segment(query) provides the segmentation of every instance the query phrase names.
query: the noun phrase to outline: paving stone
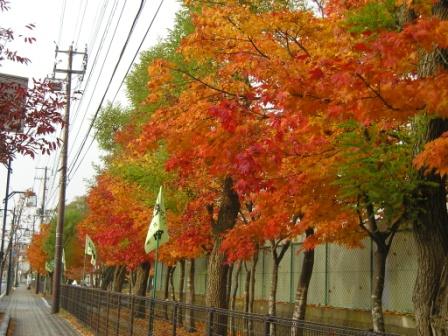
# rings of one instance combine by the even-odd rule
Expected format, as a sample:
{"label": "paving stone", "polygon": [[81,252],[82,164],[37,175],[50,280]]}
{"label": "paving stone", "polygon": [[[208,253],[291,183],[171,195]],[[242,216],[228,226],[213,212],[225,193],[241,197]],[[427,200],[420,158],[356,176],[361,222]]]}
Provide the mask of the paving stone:
{"label": "paving stone", "polygon": [[14,336],[79,336],[80,334],[72,328],[70,324],[56,314],[50,314],[50,308],[41,297],[34,294],[32,290],[28,290],[23,286],[17,288],[9,297],[5,296],[0,302],[0,309],[3,311],[8,311],[13,321],[15,321],[15,329]]}

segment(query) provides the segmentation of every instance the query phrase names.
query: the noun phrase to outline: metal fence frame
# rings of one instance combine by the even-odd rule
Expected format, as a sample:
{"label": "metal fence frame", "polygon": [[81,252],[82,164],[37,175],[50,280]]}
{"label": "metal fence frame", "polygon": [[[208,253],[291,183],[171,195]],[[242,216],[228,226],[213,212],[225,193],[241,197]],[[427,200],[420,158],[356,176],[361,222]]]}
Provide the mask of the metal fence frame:
{"label": "metal fence frame", "polygon": [[[370,239],[366,238],[363,242],[363,248],[356,248],[350,249],[334,244],[323,244],[316,247],[313,273],[308,292],[308,303],[312,305],[361,310],[368,311],[372,309],[372,302],[371,297],[374,285],[375,264],[374,260],[375,246]],[[400,231],[396,235],[387,259],[383,298],[383,310],[404,314],[414,314],[414,308],[411,298],[417,272],[417,259],[415,252],[412,232],[406,231]],[[299,253],[302,243],[296,241],[292,243],[280,264],[279,268],[277,294],[277,301],[288,305],[286,317],[290,316],[292,307],[295,301],[295,291],[301,272],[303,253]],[[262,247],[259,252],[255,276],[255,301],[261,300],[268,301],[269,287],[272,276],[272,260],[270,249],[266,247]],[[195,259],[195,292],[198,297],[204,296],[206,291],[208,272],[208,258],[204,256]],[[157,289],[160,299],[163,295],[167,266],[160,262],[157,283]],[[233,276],[232,285],[238,281],[237,298],[243,298],[245,285],[246,271],[243,267],[237,278]],[[178,265],[173,275],[176,294],[178,295],[180,275]],[[264,304],[264,309],[259,309],[257,313],[264,313],[268,311]]]}
{"label": "metal fence frame", "polygon": [[170,334],[176,336],[178,328],[182,326],[182,314],[187,311],[194,312],[194,319],[199,326],[197,331],[202,335],[212,336],[233,335],[268,336],[288,336],[293,334],[303,336],[322,336],[326,335],[339,336],[391,336],[395,334],[379,334],[371,331],[345,327],[334,326],[304,321],[300,321],[267,315],[253,314],[217,308],[185,304],[180,302],[163,300],[101,290],[94,288],[66,285],[61,285],[61,307],[73,315],[82,323],[93,331],[95,335],[104,335],[108,336],[119,335],[141,336],[139,335],[157,336],[154,328],[154,323],[164,323],[163,328],[165,328],[163,335],[167,335],[166,330],[170,328]]}

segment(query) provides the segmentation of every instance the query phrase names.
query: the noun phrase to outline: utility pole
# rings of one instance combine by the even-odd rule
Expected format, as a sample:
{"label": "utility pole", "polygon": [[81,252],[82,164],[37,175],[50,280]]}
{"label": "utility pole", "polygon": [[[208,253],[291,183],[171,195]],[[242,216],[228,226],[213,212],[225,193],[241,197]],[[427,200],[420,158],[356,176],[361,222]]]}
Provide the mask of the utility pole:
{"label": "utility pole", "polygon": [[[42,227],[43,221],[44,223],[45,213],[45,204],[46,200],[47,182],[48,178],[47,176],[48,168],[47,167],[43,168],[36,168],[39,170],[44,169],[43,186],[42,202],[39,217],[40,215],[40,227]],[[36,274],[36,286],[35,291],[37,295],[39,292],[39,287],[40,275],[37,271]],[[34,217],[32,228],[32,235],[34,235],[35,231],[35,219]],[[38,180],[42,180],[41,176],[38,178],[34,178]]]}
{"label": "utility pole", "polygon": [[[62,265],[63,233],[64,226],[65,204],[66,191],[67,173],[68,149],[70,112],[71,86],[72,75],[75,74],[83,75],[86,69],[87,55],[87,50],[82,53],[73,50],[73,46],[70,46],[69,51],[61,51],[56,48],[56,55],[59,53],[63,53],[68,54],[68,69],[58,69],[55,67],[54,71],[67,74],[66,95],[66,107],[64,119],[64,128],[62,152],[59,203],[58,208],[56,232],[55,247],[55,267],[53,283],[53,303],[51,311],[53,313],[58,313],[60,306],[60,290],[62,270]],[[73,56],[77,54],[84,55],[84,70],[73,70]]]}
{"label": "utility pole", "polygon": [[[46,167],[44,168],[35,168],[38,170],[44,170],[44,177],[38,177],[34,179],[37,180],[43,180],[43,187],[42,200],[41,207],[39,213],[40,211],[39,217],[40,215],[40,224],[41,226],[44,222],[45,214],[46,194],[47,190],[47,186],[48,176],[47,178],[48,168]],[[32,229],[33,235],[35,230],[33,223],[33,231]]]}

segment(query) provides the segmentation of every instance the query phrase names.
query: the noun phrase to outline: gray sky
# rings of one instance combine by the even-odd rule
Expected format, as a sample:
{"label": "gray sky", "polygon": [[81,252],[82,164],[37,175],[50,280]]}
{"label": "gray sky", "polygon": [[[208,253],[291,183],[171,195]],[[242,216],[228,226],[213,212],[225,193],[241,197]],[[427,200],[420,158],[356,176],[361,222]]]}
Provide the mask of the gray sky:
{"label": "gray sky", "polygon": [[[73,83],[75,90],[84,90],[83,95],[74,95],[79,99],[72,101],[69,152],[69,167],[73,166],[73,161],[86,134],[90,122],[97,109],[111,76],[124,42],[140,4],[139,0],[42,0],[38,1],[24,0],[10,0],[11,11],[0,13],[1,27],[10,27],[17,33],[26,33],[25,25],[33,22],[36,26],[34,31],[28,33],[38,40],[33,44],[15,43],[9,47],[18,50],[25,56],[31,58],[32,64],[25,66],[3,62],[0,72],[32,78],[42,78],[52,74],[55,60],[55,47],[57,42],[60,50],[66,50],[73,41],[79,52],[84,50],[84,46],[88,44],[89,59],[87,72],[82,83],[75,79]],[[32,188],[38,195],[39,205],[42,192],[42,181],[36,181],[34,177],[43,177],[43,171],[34,168],[47,166],[49,170],[48,208],[54,208],[58,200],[57,186],[59,181],[58,164],[59,151],[49,156],[38,156],[34,160],[18,157],[13,163],[13,172],[10,191],[17,191]],[[146,0],[145,6],[104,102],[112,100],[118,90],[121,81],[159,5],[160,0]],[[94,142],[85,156],[86,150],[92,140],[91,133],[79,158],[85,157],[78,169],[70,175],[70,182],[67,189],[67,202],[72,201],[77,196],[86,194],[87,181],[94,176],[93,163],[98,165],[101,154]],[[181,7],[176,0],[165,0],[143,45],[143,51],[165,36],[168,29],[173,26],[175,13]],[[3,199],[6,185],[6,169],[0,166],[0,198]],[[107,58],[106,54],[122,8],[123,12]],[[115,100],[123,105],[128,104],[122,90]],[[66,65],[66,58],[60,53],[58,67],[63,69]],[[103,33],[112,12],[113,14],[109,28],[103,38]],[[81,63],[81,57],[75,61],[75,67]],[[87,80],[93,66],[93,71],[87,85]],[[95,55],[100,51],[95,62]]]}

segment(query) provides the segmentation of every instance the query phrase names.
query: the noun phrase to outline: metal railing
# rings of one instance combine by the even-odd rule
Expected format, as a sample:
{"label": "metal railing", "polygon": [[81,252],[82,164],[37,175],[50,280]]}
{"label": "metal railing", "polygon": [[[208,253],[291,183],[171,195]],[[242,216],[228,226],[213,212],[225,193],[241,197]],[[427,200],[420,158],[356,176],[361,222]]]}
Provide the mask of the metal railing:
{"label": "metal railing", "polygon": [[[341,327],[275,317],[267,315],[251,314],[223,309],[186,304],[174,301],[168,301],[77,286],[61,285],[61,307],[76,317],[79,321],[92,330],[95,335],[104,335],[108,336],[123,335],[138,336],[142,335],[157,336],[167,335],[216,336],[322,336],[326,335],[339,336],[370,336],[381,335],[369,331],[351,328]],[[380,334],[384,336],[388,336],[393,334]]]}

